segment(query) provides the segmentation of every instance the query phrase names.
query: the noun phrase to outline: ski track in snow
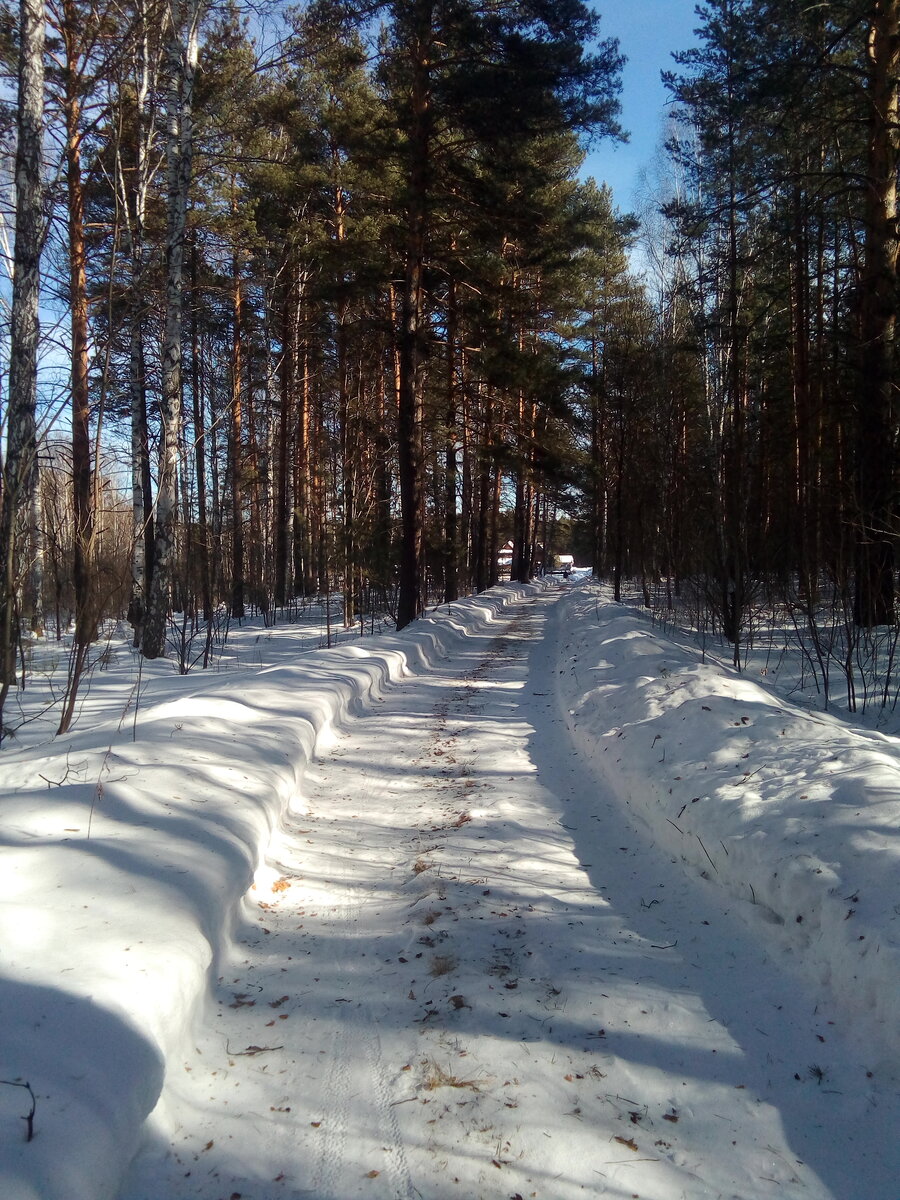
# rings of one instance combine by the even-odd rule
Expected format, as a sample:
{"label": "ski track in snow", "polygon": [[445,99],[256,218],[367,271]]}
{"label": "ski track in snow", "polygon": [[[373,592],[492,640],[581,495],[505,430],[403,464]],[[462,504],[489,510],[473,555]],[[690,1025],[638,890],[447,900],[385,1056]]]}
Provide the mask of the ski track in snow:
{"label": "ski track in snow", "polygon": [[[119,1200],[313,1198],[317,1200],[434,1200],[523,1197],[562,1200],[584,1195],[675,1200],[898,1199],[866,1178],[867,1146],[896,1159],[898,1109],[867,1089],[865,1067],[842,1041],[824,1005],[766,955],[764,913],[741,913],[727,896],[658,854],[573,758],[562,776],[543,772],[567,736],[555,695],[558,636],[552,591],[515,605],[494,636],[472,637],[468,653],[387,690],[308,769],[291,817],[269,848],[273,887],[248,896],[231,963],[221,964],[214,1007],[182,1075],[168,1081],[155,1130],[133,1167]],[[758,1174],[761,1147],[769,1168]]]}

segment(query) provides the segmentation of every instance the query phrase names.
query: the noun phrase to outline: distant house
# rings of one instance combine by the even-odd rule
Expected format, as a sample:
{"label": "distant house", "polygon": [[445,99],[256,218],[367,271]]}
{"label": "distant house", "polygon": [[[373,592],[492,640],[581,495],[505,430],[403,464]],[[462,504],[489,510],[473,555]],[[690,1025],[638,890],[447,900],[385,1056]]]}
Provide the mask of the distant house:
{"label": "distant house", "polygon": [[[511,574],[514,548],[513,541],[509,539],[498,552],[498,575],[501,580],[510,578]],[[537,543],[534,548],[534,570],[536,574],[541,574],[543,566],[544,552],[542,544]]]}

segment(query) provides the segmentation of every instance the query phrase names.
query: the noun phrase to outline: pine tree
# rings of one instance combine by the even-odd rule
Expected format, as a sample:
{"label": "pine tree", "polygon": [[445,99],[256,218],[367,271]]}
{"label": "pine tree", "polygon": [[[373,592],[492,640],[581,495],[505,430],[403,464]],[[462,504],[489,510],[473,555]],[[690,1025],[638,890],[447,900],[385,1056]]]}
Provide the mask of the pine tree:
{"label": "pine tree", "polygon": [[[398,324],[398,453],[402,528],[397,626],[402,627],[421,613],[425,598],[425,464],[422,439],[425,426],[425,367],[430,344],[429,273],[444,241],[437,237],[436,222],[454,212],[476,178],[483,184],[485,175],[512,177],[526,169],[528,150],[538,136],[548,137],[565,128],[614,133],[620,59],[615,43],[605,41],[594,54],[587,49],[597,32],[597,18],[585,5],[569,0],[565,4],[515,3],[490,6],[417,0],[413,3],[387,5],[391,18],[384,72],[397,113],[403,239],[398,246],[403,271]],[[504,244],[506,212],[492,212],[497,248]]]}

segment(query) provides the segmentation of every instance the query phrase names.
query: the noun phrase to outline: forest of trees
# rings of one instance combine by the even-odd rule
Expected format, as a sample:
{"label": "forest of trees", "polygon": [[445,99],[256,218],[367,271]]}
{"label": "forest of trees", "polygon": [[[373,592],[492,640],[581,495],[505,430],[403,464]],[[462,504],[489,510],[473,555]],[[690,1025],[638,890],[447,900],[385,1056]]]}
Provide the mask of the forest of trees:
{"label": "forest of trees", "polygon": [[897,208],[900,0],[712,0],[698,7],[696,47],[674,55],[665,168],[641,222],[618,211],[608,189],[581,175],[585,146],[621,138],[617,101],[623,58],[593,9],[577,0],[340,0],[264,10],[235,0],[23,0],[0,12],[0,57],[5,69],[3,241],[11,283],[2,315],[7,377],[0,524],[0,705],[21,680],[24,634],[73,628],[71,687],[59,728],[68,727],[80,675],[104,620],[128,618],[143,656],[165,655],[172,611],[209,626],[217,612],[277,614],[298,598],[340,590],[345,624],[377,608],[405,627],[427,607],[497,583],[500,546],[512,541],[512,578],[527,581],[554,550],[572,551],[620,591],[628,580],[671,607],[686,589],[741,663],[741,640],[758,605],[786,604],[795,619],[816,629],[824,602],[849,631],[895,625]]}

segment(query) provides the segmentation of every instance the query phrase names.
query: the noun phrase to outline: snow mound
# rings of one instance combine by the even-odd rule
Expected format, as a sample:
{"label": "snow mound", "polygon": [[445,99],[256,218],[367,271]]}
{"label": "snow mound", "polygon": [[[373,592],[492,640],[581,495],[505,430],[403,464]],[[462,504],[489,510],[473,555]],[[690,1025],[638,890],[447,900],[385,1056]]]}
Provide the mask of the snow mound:
{"label": "snow mound", "polygon": [[699,651],[661,636],[642,612],[606,601],[606,591],[592,587],[573,590],[557,608],[556,619],[564,623],[566,652],[559,664],[557,692],[576,750],[596,775],[642,822],[658,845],[747,905],[748,920],[768,919],[769,938],[829,992],[864,1037],[872,1035],[897,1066],[900,1062],[900,1024],[896,1019],[900,972],[900,747],[896,738],[854,727],[839,718],[803,711],[746,676],[703,659]]}
{"label": "snow mound", "polygon": [[[506,617],[535,587],[509,585],[441,609],[396,635],[300,656],[288,636],[261,667],[222,674],[157,677],[137,710],[33,749],[4,751],[0,763],[3,820],[0,848],[0,1192],[5,1200],[112,1200],[172,1064],[185,1062],[250,888],[264,892],[275,884],[263,852],[286,812],[302,812],[305,768],[353,713],[378,704],[392,682],[425,669]],[[702,659],[698,651],[662,637],[640,612],[609,603],[605,590],[589,585],[567,589],[551,609],[562,648],[555,680],[535,680],[562,709],[575,752],[603,790],[617,797],[674,859],[722,887],[787,964],[799,964],[835,999],[861,1037],[870,1036],[887,1065],[900,1064],[900,1024],[895,1020],[900,983],[900,747],[896,739],[797,708],[754,680]]]}
{"label": "snow mound", "polygon": [[[200,677],[171,675],[154,683],[151,700],[133,715],[60,738],[39,750],[5,751],[0,762],[3,832],[0,836],[0,1100],[0,1194],[6,1200],[106,1200],[113,1196],[161,1091],[166,1062],[183,1059],[245,894],[252,885],[271,833],[289,805],[302,807],[301,782],[307,763],[361,703],[375,703],[387,684],[432,662],[499,618],[510,604],[536,589],[533,585],[503,587],[443,608],[396,635],[310,654],[261,669]],[[35,1097],[32,1142],[25,1138],[30,1101],[29,1084]]]}

